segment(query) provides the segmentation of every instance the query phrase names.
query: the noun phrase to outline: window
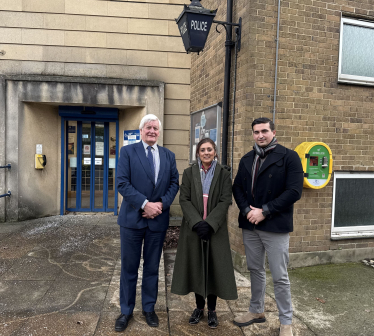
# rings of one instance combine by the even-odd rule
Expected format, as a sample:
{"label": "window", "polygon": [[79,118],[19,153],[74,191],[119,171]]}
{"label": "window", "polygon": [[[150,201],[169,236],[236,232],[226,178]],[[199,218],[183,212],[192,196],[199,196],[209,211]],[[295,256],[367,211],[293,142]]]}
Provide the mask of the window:
{"label": "window", "polygon": [[334,172],[334,179],[333,201],[332,212],[332,222],[331,239],[336,240],[340,239],[374,237],[374,174],[366,173],[348,173]]}
{"label": "window", "polygon": [[374,85],[374,59],[373,55],[374,45],[374,22],[361,21],[356,19],[342,18],[341,23],[340,38],[339,61],[339,68],[338,81],[344,83],[349,83],[367,85]]}

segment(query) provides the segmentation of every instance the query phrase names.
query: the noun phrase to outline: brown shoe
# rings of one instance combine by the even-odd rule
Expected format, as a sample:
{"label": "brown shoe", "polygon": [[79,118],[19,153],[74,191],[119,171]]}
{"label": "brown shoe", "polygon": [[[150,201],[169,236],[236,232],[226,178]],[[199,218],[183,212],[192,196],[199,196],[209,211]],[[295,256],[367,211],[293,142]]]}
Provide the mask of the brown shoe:
{"label": "brown shoe", "polygon": [[240,327],[246,326],[250,325],[254,323],[262,323],[266,322],[265,314],[263,313],[256,313],[248,312],[235,317],[235,318],[233,322],[236,325]]}
{"label": "brown shoe", "polygon": [[292,330],[292,326],[290,325],[282,325],[281,323],[280,332],[279,336],[293,336]]}

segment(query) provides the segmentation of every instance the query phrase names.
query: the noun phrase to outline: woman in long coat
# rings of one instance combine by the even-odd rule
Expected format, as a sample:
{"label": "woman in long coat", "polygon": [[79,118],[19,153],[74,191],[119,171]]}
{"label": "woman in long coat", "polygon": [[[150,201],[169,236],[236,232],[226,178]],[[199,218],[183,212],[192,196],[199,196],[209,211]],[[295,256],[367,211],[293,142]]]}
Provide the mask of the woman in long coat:
{"label": "woman in long coat", "polygon": [[237,299],[237,293],[230,248],[227,225],[227,212],[232,200],[232,185],[229,171],[215,161],[217,157],[215,144],[210,138],[205,138],[198,143],[196,151],[197,163],[186,169],[183,174],[182,183],[180,187],[180,203],[183,213],[183,217],[178,244],[178,248],[175,262],[171,292],[175,294],[184,295],[194,291],[196,299],[196,307],[189,320],[189,324],[197,324],[204,315],[205,298],[207,298],[208,314],[208,326],[215,329],[218,325],[217,315],[215,311],[217,296],[226,300],[232,300]]}

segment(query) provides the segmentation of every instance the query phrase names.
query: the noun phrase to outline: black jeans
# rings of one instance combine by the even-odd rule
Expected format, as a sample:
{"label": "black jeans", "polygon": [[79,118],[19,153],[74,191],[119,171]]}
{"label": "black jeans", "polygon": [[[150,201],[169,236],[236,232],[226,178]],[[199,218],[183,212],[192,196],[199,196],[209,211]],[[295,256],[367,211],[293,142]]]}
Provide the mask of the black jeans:
{"label": "black jeans", "polygon": [[[215,311],[216,307],[217,296],[212,294],[211,294],[207,296],[207,306],[209,311]],[[205,299],[200,295],[196,293],[195,292],[196,304],[198,309],[204,309],[205,303]]]}

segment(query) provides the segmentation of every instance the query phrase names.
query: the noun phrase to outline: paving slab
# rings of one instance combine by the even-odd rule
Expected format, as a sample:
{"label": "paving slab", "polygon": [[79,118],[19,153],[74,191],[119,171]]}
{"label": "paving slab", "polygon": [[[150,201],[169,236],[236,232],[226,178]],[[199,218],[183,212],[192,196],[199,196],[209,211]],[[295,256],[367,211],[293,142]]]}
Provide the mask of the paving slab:
{"label": "paving slab", "polygon": [[12,266],[1,278],[3,280],[53,280],[62,272],[61,268],[56,265],[51,265],[47,259],[37,258],[26,256],[21,258],[14,262]]}
{"label": "paving slab", "polygon": [[118,316],[120,313],[119,290],[119,283],[110,283],[104,303],[102,309],[103,312],[112,312],[117,314]]}
{"label": "paving slab", "polygon": [[2,279],[2,277],[13,265],[17,260],[18,259],[0,259],[0,279]]}
{"label": "paving slab", "polygon": [[35,241],[33,242],[26,239],[18,238],[13,238],[13,234],[9,235],[8,235],[7,239],[2,241],[0,249],[0,259],[17,259],[22,257],[32,250],[36,247],[38,243]]}
{"label": "paving slab", "polygon": [[251,283],[249,278],[247,278],[238,272],[239,271],[234,270],[234,274],[237,288],[246,287],[244,288],[249,288],[251,287]]}
{"label": "paving slab", "polygon": [[0,323],[21,319],[34,315],[34,306],[41,300],[52,285],[54,281],[18,281],[10,280],[8,281],[0,281],[0,293],[1,297],[0,302]]}
{"label": "paving slab", "polygon": [[[251,292],[249,287],[239,288],[241,287],[237,288],[238,292],[238,298],[237,300],[233,300],[227,301],[232,311],[235,312],[235,316],[243,312],[248,312],[250,303],[251,296]],[[276,303],[274,299],[267,295],[265,295],[265,312],[272,312],[277,311],[277,308]]]}
{"label": "paving slab", "polygon": [[94,214],[90,213],[84,214],[74,213],[76,214],[70,214],[63,216],[63,217],[65,221],[68,225],[74,226],[78,224],[87,225],[96,225],[102,215],[98,214]]}
{"label": "paving slab", "polygon": [[61,279],[68,281],[72,281],[75,279],[79,280],[96,281],[104,281],[109,283],[111,279],[111,272],[113,272],[113,267],[108,260],[94,257],[90,256],[86,256],[90,258],[84,262],[76,262],[58,263],[62,270]]}
{"label": "paving slab", "polygon": [[27,318],[23,320],[21,320],[23,319],[11,322],[4,323],[0,323],[0,335],[5,336],[17,335],[17,333],[16,331],[21,328],[21,326],[27,323]]}
{"label": "paving slab", "polygon": [[110,224],[115,225],[117,225],[119,229],[119,227],[117,223],[118,216],[110,215],[112,216],[103,215],[98,217],[98,223],[97,221],[96,225],[102,225],[106,226]]}
{"label": "paving slab", "polygon": [[100,312],[106,297],[108,289],[108,284],[97,282],[81,281],[77,280],[73,281],[67,281],[56,279],[45,295],[35,306],[34,310],[37,315],[52,312],[72,312],[83,311]]}
{"label": "paving slab", "polygon": [[0,241],[6,238],[8,234],[13,233],[23,228],[24,226],[24,224],[20,223],[12,223],[10,224],[1,224],[0,227]]}
{"label": "paving slab", "polygon": [[26,324],[25,323],[16,331],[10,336],[29,336],[33,335],[42,336],[60,335],[79,336],[90,336],[94,334],[100,315],[99,313],[89,312],[78,312],[74,313],[57,313],[38,315],[28,319]]}

